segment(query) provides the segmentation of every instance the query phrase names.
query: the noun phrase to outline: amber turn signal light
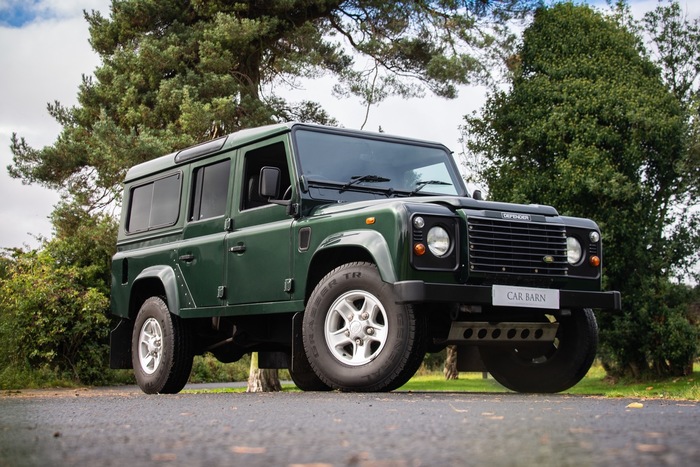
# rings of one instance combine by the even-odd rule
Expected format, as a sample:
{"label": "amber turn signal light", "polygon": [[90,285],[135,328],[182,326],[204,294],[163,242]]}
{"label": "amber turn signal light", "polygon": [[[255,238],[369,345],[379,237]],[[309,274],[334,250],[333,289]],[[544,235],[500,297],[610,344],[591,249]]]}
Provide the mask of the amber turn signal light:
{"label": "amber turn signal light", "polygon": [[594,255],[589,258],[589,263],[590,265],[595,267],[599,267],[601,263],[600,257]]}
{"label": "amber turn signal light", "polygon": [[414,248],[414,252],[417,256],[421,256],[426,253],[426,248],[424,244],[420,243],[418,243],[414,245],[413,250]]}

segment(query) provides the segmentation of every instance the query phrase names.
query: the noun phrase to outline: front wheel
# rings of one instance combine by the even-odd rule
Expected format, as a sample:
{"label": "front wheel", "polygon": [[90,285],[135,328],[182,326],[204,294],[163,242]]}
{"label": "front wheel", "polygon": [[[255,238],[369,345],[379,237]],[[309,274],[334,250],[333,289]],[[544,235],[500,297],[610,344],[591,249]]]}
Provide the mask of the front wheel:
{"label": "front wheel", "polygon": [[413,375],[420,365],[425,354],[425,328],[412,306],[396,304],[397,298],[391,286],[383,282],[375,265],[368,263],[348,263],[333,270],[320,281],[311,295],[303,319],[303,344],[309,363],[321,381],[332,388],[348,391],[389,391],[400,387]]}
{"label": "front wheel", "polygon": [[132,336],[132,362],[137,383],[142,390],[148,394],[167,393],[172,394],[177,393],[185,386],[191,371],[193,360],[193,351],[191,337],[189,331],[178,316],[171,314],[165,301],[160,297],[150,297],[142,305],[136,319]]}
{"label": "front wheel", "polygon": [[553,393],[566,390],[578,383],[587,373],[595,358],[598,340],[598,330],[595,316],[590,309],[572,310],[571,315],[559,318],[559,327],[553,343],[542,346],[514,348],[480,347],[480,354],[487,370],[500,384],[514,391],[528,393]]}

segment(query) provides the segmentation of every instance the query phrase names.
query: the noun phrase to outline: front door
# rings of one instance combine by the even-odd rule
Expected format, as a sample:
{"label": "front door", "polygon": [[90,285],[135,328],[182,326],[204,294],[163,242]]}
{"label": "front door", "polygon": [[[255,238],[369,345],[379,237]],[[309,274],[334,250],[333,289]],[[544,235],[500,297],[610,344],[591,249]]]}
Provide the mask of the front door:
{"label": "front door", "polygon": [[280,198],[290,185],[289,155],[288,144],[284,136],[279,139],[251,146],[242,150],[244,167],[238,206],[234,206],[234,212],[232,230],[226,238],[227,260],[227,300],[230,305],[277,302],[290,299],[291,289],[291,231],[293,219],[287,214],[286,207],[270,203],[259,195],[259,175],[262,167],[277,167],[281,170]]}

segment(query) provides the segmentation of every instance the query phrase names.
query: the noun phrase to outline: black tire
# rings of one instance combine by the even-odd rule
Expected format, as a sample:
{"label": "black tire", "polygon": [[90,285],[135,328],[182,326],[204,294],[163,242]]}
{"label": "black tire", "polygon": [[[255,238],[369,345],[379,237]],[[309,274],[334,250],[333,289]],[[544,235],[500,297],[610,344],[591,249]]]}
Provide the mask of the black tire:
{"label": "black tire", "polygon": [[193,358],[193,349],[191,335],[180,318],[170,312],[164,299],[160,297],[150,297],[142,304],[136,319],[132,336],[132,362],[137,383],[146,394],[174,394],[179,392],[186,384],[192,368]]}
{"label": "black tire", "polygon": [[511,390],[524,393],[556,393],[570,388],[579,382],[589,370],[596,356],[598,337],[598,330],[595,317],[591,309],[572,310],[572,315],[560,318],[555,342],[544,346],[515,348],[485,347],[480,348],[481,357],[489,373],[501,384]]}
{"label": "black tire", "polygon": [[333,270],[318,283],[310,297],[304,314],[302,331],[304,347],[309,363],[321,381],[330,387],[344,391],[360,391],[369,392],[390,391],[402,385],[411,378],[420,365],[425,354],[425,328],[412,307],[408,305],[398,305],[392,286],[383,282],[375,265],[368,263],[348,263]]}

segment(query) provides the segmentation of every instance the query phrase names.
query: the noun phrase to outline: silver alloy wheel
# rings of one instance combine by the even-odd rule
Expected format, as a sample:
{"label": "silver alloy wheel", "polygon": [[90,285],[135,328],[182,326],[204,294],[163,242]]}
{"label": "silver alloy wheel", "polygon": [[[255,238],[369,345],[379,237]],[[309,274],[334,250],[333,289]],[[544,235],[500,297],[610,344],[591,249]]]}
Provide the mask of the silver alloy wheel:
{"label": "silver alloy wheel", "polygon": [[141,368],[146,374],[151,375],[158,369],[162,358],[162,338],[163,332],[160,324],[155,318],[148,318],[143,324],[140,331],[139,338],[138,355]]}
{"label": "silver alloy wheel", "polygon": [[339,361],[347,365],[356,366],[367,364],[376,358],[383,349],[388,337],[387,320],[386,312],[380,301],[373,294],[360,290],[353,290],[343,294],[335,300],[326,316],[324,330],[325,340],[333,356]]}

